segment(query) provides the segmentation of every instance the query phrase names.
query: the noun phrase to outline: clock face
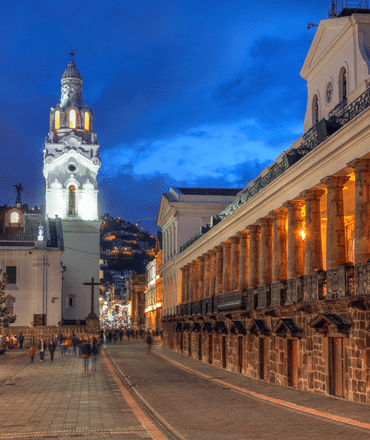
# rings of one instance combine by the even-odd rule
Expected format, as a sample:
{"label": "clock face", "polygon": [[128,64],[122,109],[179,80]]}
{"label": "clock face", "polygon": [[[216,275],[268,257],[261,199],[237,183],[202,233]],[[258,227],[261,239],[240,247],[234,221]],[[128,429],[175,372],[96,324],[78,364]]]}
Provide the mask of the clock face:
{"label": "clock face", "polygon": [[11,223],[18,223],[19,221],[19,214],[16,212],[12,212],[11,215]]}
{"label": "clock face", "polygon": [[326,101],[328,104],[330,103],[332,99],[333,89],[333,85],[331,81],[330,81],[327,86],[326,91]]}

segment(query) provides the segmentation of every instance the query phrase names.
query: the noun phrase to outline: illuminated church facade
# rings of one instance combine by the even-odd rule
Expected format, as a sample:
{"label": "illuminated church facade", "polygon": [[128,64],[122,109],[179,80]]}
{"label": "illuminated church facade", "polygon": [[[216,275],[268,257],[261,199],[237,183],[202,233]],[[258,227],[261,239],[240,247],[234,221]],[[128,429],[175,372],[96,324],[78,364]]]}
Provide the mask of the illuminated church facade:
{"label": "illuminated church facade", "polygon": [[[46,182],[46,214],[53,219],[56,215],[62,222],[64,240],[64,251],[62,262],[65,269],[63,279],[63,302],[62,311],[64,320],[72,322],[85,319],[91,310],[91,287],[83,284],[94,278],[95,282],[99,282],[99,253],[100,221],[98,217],[98,200],[97,175],[100,167],[99,146],[96,135],[93,131],[93,115],[91,109],[83,105],[82,96],[82,81],[81,76],[73,60],[73,51],[72,58],[64,72],[61,81],[61,99],[59,104],[50,110],[50,123],[49,134],[45,141],[43,171]],[[94,302],[94,309],[97,313],[99,296],[97,287],[95,287]]]}
{"label": "illuminated church facade", "polygon": [[[329,19],[320,22],[300,74],[307,82],[308,98],[303,135],[256,178],[237,194],[235,201],[215,215],[165,259],[159,271],[162,280],[164,341],[166,345],[176,351],[216,366],[276,384],[313,392],[338,396],[350,400],[370,404],[370,81],[370,9],[349,9],[336,1]],[[166,220],[160,209],[157,224],[162,226]],[[164,233],[164,249],[169,248],[169,237]]]}

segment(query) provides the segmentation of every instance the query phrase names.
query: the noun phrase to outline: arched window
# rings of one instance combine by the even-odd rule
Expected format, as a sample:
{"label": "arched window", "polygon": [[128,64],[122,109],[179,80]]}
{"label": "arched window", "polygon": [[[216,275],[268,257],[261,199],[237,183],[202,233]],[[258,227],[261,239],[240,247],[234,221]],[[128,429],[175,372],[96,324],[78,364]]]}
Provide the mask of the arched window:
{"label": "arched window", "polygon": [[312,106],[312,120],[314,126],[319,120],[319,111],[318,98],[316,94],[313,99]]}
{"label": "arched window", "polygon": [[55,128],[56,130],[60,128],[60,112],[58,109],[55,113]]}
{"label": "arched window", "polygon": [[70,186],[69,188],[68,207],[68,215],[76,216],[76,199],[75,186]]}
{"label": "arched window", "polygon": [[89,112],[86,111],[85,114],[85,130],[89,131],[90,129],[90,116]]}
{"label": "arched window", "polygon": [[76,111],[77,110],[71,109],[69,113],[69,127],[73,129],[77,128],[76,127],[76,122],[77,118]]}
{"label": "arched window", "polygon": [[343,67],[340,72],[339,79],[339,102],[344,101],[347,99],[348,91],[348,82],[346,69]]}

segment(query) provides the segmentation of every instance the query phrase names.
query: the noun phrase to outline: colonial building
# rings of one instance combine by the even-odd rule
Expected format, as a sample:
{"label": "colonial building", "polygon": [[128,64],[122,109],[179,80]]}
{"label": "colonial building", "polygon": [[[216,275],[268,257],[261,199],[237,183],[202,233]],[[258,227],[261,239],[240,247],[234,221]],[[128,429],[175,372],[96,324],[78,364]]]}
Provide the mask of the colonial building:
{"label": "colonial building", "polygon": [[[164,234],[164,247],[167,251],[160,273],[163,279],[163,319],[165,343],[173,349],[214,365],[273,383],[323,394],[331,394],[362,403],[370,403],[370,173],[370,10],[333,7],[330,19],[321,21],[300,74],[307,81],[308,97],[303,136],[242,190],[234,202],[224,209],[174,253],[168,241],[170,234]],[[168,276],[176,276],[174,285],[166,282]],[[157,221],[162,228],[170,223]],[[163,196],[159,212],[164,209]]]}
{"label": "colonial building", "polygon": [[[98,217],[98,202],[97,175],[100,167],[99,148],[96,135],[93,131],[93,117],[91,109],[82,104],[82,81],[81,76],[73,60],[73,51],[70,62],[62,75],[61,99],[59,104],[50,110],[50,123],[49,134],[45,141],[43,173],[46,180],[46,213],[51,217],[58,216],[61,220],[63,229],[65,252],[63,256],[63,264],[66,268],[63,285],[64,297],[62,308],[63,318],[71,323],[85,319],[91,310],[91,286],[83,283],[91,282],[92,277],[97,284],[99,280],[99,253],[100,221]],[[93,311],[98,313],[99,290],[96,285],[94,293]]]}
{"label": "colonial building", "polygon": [[131,326],[135,329],[145,329],[145,291],[147,283],[147,274],[140,274],[132,273],[130,292],[131,296]]}
{"label": "colonial building", "polygon": [[171,188],[168,193],[162,194],[160,204],[157,220],[157,225],[162,228],[162,241],[163,239],[162,262],[166,269],[164,272],[160,271],[162,278],[162,283],[165,287],[167,294],[163,297],[164,307],[171,314],[175,313],[176,307],[180,301],[179,292],[179,286],[181,282],[181,275],[177,266],[173,266],[172,263],[176,258],[180,251],[180,247],[189,240],[193,241],[205,231],[207,223],[214,224],[214,217],[235,200],[236,196],[240,190],[236,189],[200,188]]}
{"label": "colonial building", "polygon": [[155,249],[155,259],[147,265],[147,286],[145,294],[145,304],[146,324],[146,328],[157,331],[162,328],[162,324],[161,320],[162,316],[162,282],[161,277],[158,273],[162,263],[162,233],[158,230]]}
{"label": "colonial building", "polygon": [[61,321],[62,285],[61,257],[63,252],[63,235],[60,218],[49,219],[40,208],[28,209],[27,205],[17,204],[13,207],[0,207],[0,268],[7,276],[7,284],[5,289],[7,312],[18,316],[12,327],[23,327],[52,325],[56,326]]}

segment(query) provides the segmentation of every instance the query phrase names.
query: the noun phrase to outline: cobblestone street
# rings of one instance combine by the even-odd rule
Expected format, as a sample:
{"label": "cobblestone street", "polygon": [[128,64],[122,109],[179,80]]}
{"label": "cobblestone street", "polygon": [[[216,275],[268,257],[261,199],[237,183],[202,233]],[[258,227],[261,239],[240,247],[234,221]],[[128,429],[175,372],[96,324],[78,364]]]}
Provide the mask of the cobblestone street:
{"label": "cobblestone street", "polygon": [[0,414],[0,439],[73,439],[77,438],[94,439],[141,439],[145,438],[202,440],[211,439],[311,439],[323,436],[327,439],[370,439],[369,410],[367,406],[347,402],[343,400],[310,394],[271,385],[222,370],[168,350],[160,346],[154,346],[154,353],[149,355],[142,341],[127,341],[122,345],[107,346],[99,359],[98,371],[83,373],[82,360],[73,355],[61,356],[58,352],[54,364],[47,357],[43,364],[37,359],[30,365],[26,351],[7,354],[0,358],[0,402],[2,410]]}

